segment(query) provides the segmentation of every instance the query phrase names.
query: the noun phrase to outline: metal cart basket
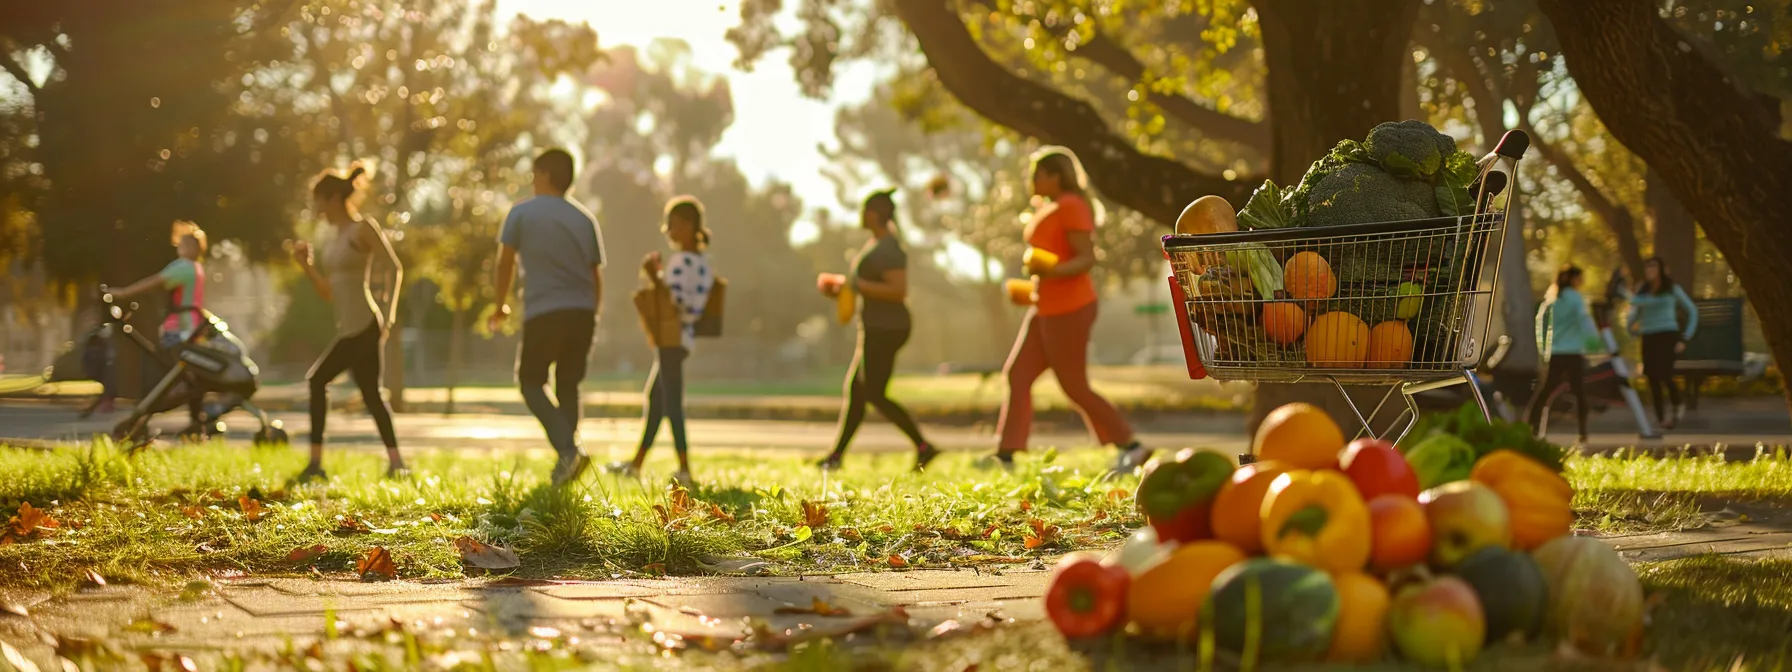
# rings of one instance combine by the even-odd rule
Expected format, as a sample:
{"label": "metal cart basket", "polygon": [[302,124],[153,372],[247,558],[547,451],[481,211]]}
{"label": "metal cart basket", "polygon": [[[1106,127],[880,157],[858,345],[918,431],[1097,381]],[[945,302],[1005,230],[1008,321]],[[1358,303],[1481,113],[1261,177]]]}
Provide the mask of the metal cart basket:
{"label": "metal cart basket", "polygon": [[[1405,401],[1385,433],[1398,442],[1416,422],[1419,410],[1411,395],[1467,382],[1484,415],[1491,416],[1474,377],[1490,327],[1509,207],[1516,205],[1515,166],[1529,144],[1522,132],[1512,131],[1481,163],[1481,174],[1470,187],[1478,207],[1473,215],[1402,221],[1163,237],[1163,246],[1173,268],[1169,283],[1191,377],[1275,383],[1329,382],[1342,394],[1363,428],[1359,435],[1376,435],[1372,424],[1397,390]],[[1376,407],[1365,416],[1345,392],[1344,385],[1387,386]]]}

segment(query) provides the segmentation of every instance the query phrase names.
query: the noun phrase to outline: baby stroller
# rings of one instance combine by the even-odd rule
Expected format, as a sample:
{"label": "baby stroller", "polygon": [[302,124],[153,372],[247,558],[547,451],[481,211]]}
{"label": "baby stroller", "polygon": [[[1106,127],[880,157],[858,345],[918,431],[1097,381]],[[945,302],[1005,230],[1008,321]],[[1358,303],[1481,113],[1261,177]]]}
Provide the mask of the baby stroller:
{"label": "baby stroller", "polygon": [[160,348],[128,324],[136,303],[120,308],[102,286],[102,300],[108,314],[100,329],[108,333],[123,332],[166,371],[124,419],[116,424],[111,435],[114,440],[132,449],[144,447],[152,440],[147,423],[154,415],[197,403],[203,406],[198,422],[185,433],[192,438],[213,438],[226,432],[222,416],[239,408],[255,416],[261,425],[253,439],[255,445],[285,445],[290,441],[280,422],[247,401],[258,389],[259,367],[246,355],[244,346],[218,317],[198,308],[179,309],[196,312],[198,325],[188,338],[170,348]]}

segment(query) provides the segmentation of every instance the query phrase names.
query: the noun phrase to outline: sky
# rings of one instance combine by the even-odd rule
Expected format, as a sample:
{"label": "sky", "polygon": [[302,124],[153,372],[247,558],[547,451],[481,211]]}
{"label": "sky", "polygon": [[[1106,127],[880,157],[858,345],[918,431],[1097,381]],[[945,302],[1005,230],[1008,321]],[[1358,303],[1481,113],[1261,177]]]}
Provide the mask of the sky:
{"label": "sky", "polygon": [[535,17],[587,22],[597,31],[601,48],[627,44],[644,47],[655,38],[677,38],[690,44],[696,67],[728,77],[734,99],[735,119],[716,151],[735,158],[745,174],[757,185],[772,177],[790,184],[807,207],[839,208],[833,185],[818,172],[825,159],[817,149],[819,143],[833,144],[833,113],[838,106],[860,102],[868,98],[875,79],[865,67],[841,72],[830,101],[822,102],[802,97],[783,51],[766,56],[750,73],[738,71],[732,65],[739,52],[725,40],[725,32],[739,22],[739,0],[497,0],[500,18],[522,13]]}

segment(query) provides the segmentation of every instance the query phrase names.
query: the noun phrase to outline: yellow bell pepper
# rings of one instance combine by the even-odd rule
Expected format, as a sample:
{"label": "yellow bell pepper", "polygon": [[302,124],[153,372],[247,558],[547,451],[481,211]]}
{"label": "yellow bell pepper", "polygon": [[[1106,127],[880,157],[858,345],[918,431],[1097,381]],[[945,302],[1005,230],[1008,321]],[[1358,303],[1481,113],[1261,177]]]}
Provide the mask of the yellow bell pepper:
{"label": "yellow bell pepper", "polygon": [[1550,540],[1570,533],[1573,521],[1572,502],[1574,489],[1563,477],[1539,462],[1513,450],[1500,448],[1485,455],[1474,466],[1469,479],[1487,486],[1498,494],[1509,510],[1514,542],[1520,549],[1531,550]]}
{"label": "yellow bell pepper", "polygon": [[1370,556],[1371,518],[1367,508],[1351,481],[1343,473],[1327,470],[1315,471],[1297,470],[1283,474],[1273,481],[1261,507],[1263,545],[1269,555],[1283,557],[1307,564],[1335,574],[1362,570]]}

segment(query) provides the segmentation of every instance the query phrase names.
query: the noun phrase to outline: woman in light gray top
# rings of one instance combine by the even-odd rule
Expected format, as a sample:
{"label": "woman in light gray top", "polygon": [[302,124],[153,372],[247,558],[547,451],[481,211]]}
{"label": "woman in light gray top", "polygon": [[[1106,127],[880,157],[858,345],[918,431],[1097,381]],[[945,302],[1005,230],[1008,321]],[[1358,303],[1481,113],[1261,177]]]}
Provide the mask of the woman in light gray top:
{"label": "woman in light gray top", "polygon": [[[310,390],[310,462],[297,479],[302,482],[328,478],[321,464],[328,404],[327,385],[346,370],[353,378],[385,444],[389,461],[387,477],[397,477],[408,473],[399,452],[390,411],[381,394],[381,373],[383,369],[383,346],[389,326],[395,323],[397,294],[403,271],[393,250],[376,222],[362,217],[357,208],[365,169],[357,165],[345,177],[326,170],[313,184],[313,210],[321,214],[335,232],[323,246],[321,259],[314,263],[311,245],[302,241],[293,244],[293,256],[320,295],[332,304],[336,325],[336,338],[308,374]],[[371,290],[371,267],[376,255],[394,270],[389,287],[394,288],[385,312],[380,310]]]}

